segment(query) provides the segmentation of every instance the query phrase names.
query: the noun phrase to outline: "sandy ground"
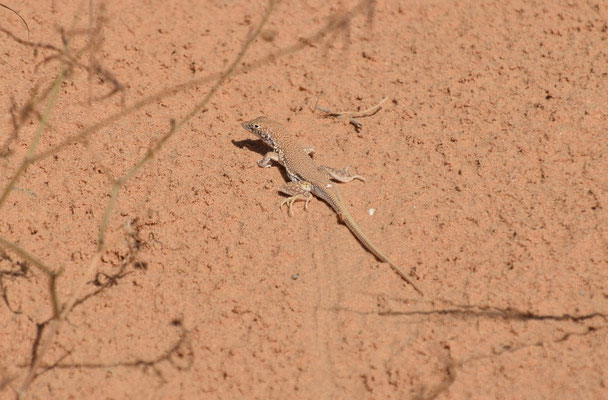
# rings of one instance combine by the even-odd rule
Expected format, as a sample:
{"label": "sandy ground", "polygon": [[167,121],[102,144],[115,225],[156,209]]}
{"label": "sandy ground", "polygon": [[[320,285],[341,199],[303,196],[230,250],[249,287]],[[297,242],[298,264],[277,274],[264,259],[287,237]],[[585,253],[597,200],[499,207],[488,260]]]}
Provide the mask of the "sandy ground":
{"label": "sandy ground", "polygon": [[[94,2],[92,19],[86,1],[2,2],[19,12],[30,27],[30,44],[22,20],[1,7],[0,108],[0,189],[4,195],[0,207],[0,397],[36,399],[231,399],[608,399],[608,144],[608,4],[601,1],[378,1],[372,8],[349,1],[286,1],[278,4],[232,74],[212,93],[212,87],[253,35],[267,8],[265,1],[193,1]],[[368,180],[341,185],[343,196],[365,232],[426,291],[421,298],[388,267],[364,249],[324,202],[314,200],[305,212],[300,202],[292,218],[279,206],[285,175],[280,168],[260,169],[256,163],[267,149],[239,124],[262,114],[284,122],[301,143],[316,146],[315,160],[338,167],[349,165]],[[362,118],[359,132],[345,118],[326,118],[314,104],[336,111],[367,109],[388,97],[377,114]],[[18,170],[27,154],[34,157],[22,174]],[[64,55],[64,79],[54,87]],[[331,23],[325,35],[314,35]],[[45,114],[48,125],[39,132]]]}

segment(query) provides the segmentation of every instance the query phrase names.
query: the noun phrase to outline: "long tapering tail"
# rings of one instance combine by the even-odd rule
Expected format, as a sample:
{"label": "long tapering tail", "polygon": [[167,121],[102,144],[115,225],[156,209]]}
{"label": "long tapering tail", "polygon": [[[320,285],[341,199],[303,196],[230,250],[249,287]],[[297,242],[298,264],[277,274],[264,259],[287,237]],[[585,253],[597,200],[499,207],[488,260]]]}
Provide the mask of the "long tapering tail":
{"label": "long tapering tail", "polygon": [[387,263],[408,283],[421,295],[424,296],[423,292],[414,284],[402,270],[378,249],[367,237],[363,232],[347,209],[344,207],[337,213],[342,221],[359,241],[373,254],[380,260]]}

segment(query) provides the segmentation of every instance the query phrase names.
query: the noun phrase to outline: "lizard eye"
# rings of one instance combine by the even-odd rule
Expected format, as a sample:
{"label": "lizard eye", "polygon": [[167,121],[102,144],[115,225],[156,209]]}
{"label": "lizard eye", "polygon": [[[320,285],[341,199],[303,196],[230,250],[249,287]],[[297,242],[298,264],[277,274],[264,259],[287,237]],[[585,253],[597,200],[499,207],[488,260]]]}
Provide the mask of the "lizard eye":
{"label": "lizard eye", "polygon": [[260,125],[258,124],[253,124],[253,128],[257,130],[258,129],[260,129]]}

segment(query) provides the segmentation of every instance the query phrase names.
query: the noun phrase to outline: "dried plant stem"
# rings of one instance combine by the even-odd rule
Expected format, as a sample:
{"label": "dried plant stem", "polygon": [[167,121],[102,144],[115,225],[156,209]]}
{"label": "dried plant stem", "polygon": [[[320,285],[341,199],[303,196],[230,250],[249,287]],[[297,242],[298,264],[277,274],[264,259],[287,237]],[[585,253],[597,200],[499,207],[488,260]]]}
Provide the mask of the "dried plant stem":
{"label": "dried plant stem", "polygon": [[27,153],[11,180],[0,196],[0,207],[1,209],[19,178],[25,171],[30,164],[34,162],[34,156],[41,137],[42,132],[46,126],[50,115],[55,106],[61,85],[63,83],[65,75],[64,65],[63,61],[60,66],[60,71],[54,82],[50,93],[50,97],[45,110],[41,118],[30,145]]}
{"label": "dried plant stem", "polygon": [[315,109],[323,112],[329,117],[348,117],[351,124],[355,126],[356,130],[359,131],[362,127],[362,123],[355,119],[355,118],[371,116],[378,112],[383,103],[389,98],[385,96],[385,98],[375,105],[363,111],[345,111],[335,112],[328,109],[315,104]]}
{"label": "dried plant stem", "polygon": [[[110,199],[104,213],[100,227],[97,250],[91,259],[82,276],[77,283],[72,295],[61,311],[59,309],[56,290],[56,275],[42,263],[17,246],[1,238],[0,242],[15,251],[23,257],[31,261],[45,272],[50,275],[50,290],[54,306],[54,317],[50,322],[50,326],[40,343],[36,358],[32,362],[30,369],[22,384],[17,390],[19,398],[23,398],[34,379],[44,356],[52,344],[66,316],[71,310],[85,286],[90,279],[105,248],[105,237],[110,218],[121,187],[147,162],[151,160],[169,138],[181,127],[202,110],[219,88],[234,71],[236,67],[241,61],[250,46],[261,31],[274,7],[277,0],[270,0],[267,10],[257,28],[245,41],[240,51],[227,70],[220,74],[216,83],[199,103],[177,123],[173,123],[170,129],[147,153],[140,161],[120,178],[114,182]],[[31,161],[30,153],[35,150],[40,135],[36,136],[22,165],[27,166]],[[51,96],[50,103],[54,104],[55,97]],[[16,174],[14,180],[16,181],[20,174]]]}
{"label": "dried plant stem", "polygon": [[[159,100],[173,95],[196,86],[214,81],[221,78],[222,73],[216,73],[196,79],[164,89],[131,105],[126,107],[94,124],[84,128],[80,133],[67,138],[62,142],[52,148],[37,154],[31,161],[35,162],[55,154],[72,144],[85,141],[93,134],[101,130],[140,109]],[[330,19],[326,25],[311,36],[299,39],[297,43],[267,55],[243,66],[236,66],[230,76],[236,76],[254,70],[285,56],[301,50],[321,41],[328,33],[345,25],[353,18],[372,4],[376,0],[362,0],[349,11],[336,17]]]}

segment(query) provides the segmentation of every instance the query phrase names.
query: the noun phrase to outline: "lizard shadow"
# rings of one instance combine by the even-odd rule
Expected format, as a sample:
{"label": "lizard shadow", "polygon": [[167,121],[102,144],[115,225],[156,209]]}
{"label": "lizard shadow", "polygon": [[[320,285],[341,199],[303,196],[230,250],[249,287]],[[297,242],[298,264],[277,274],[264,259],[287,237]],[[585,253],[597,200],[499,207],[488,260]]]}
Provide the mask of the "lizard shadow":
{"label": "lizard shadow", "polygon": [[[263,156],[269,151],[271,150],[262,140],[256,139],[244,139],[242,140],[232,140],[232,144],[237,147],[241,149],[245,148],[249,150],[253,151]],[[285,168],[279,168],[281,174],[283,178],[286,182],[290,181]],[[276,161],[272,161],[272,166],[280,166]]]}
{"label": "lizard shadow", "polygon": [[270,150],[268,146],[262,140],[258,139],[245,139],[241,140],[233,140],[231,141],[234,146],[241,149],[246,148],[255,152],[259,153],[260,155],[264,155]]}

